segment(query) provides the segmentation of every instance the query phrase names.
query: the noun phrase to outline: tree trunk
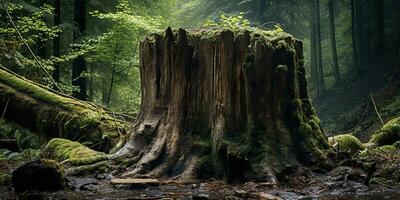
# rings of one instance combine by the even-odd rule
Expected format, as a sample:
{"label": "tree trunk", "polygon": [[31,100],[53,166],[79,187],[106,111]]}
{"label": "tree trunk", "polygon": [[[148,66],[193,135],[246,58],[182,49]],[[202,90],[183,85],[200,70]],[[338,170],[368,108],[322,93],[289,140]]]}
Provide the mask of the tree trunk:
{"label": "tree trunk", "polygon": [[[396,18],[396,22],[399,22],[400,20],[400,1],[396,0],[395,1],[395,8]],[[397,46],[398,49],[397,49],[400,53],[400,26],[396,26],[397,30],[397,42],[398,46],[397,44],[398,48]]]}
{"label": "tree trunk", "polygon": [[61,95],[49,91],[42,86],[22,78],[10,72],[0,69],[0,107],[2,111],[4,119],[10,122],[15,123],[38,134],[41,138],[48,139],[56,137],[61,137],[82,142],[91,143],[93,148],[103,150],[108,150],[113,147],[106,143],[110,140],[113,144],[118,140],[120,135],[126,132],[128,125],[110,115],[103,109],[97,106]]}
{"label": "tree trunk", "polygon": [[[78,57],[73,61],[72,78],[72,85],[77,87],[79,88],[79,92],[74,92],[74,96],[79,99],[84,100],[87,98],[86,91],[86,78],[82,76],[82,73],[86,71],[86,62],[82,55]],[[84,32],[86,28],[86,0],[74,0],[74,22],[76,23],[77,27],[78,28],[74,29],[73,38],[75,42],[81,37]]]}
{"label": "tree trunk", "polygon": [[330,37],[332,56],[333,65],[332,69],[336,83],[337,85],[341,83],[341,77],[338,62],[337,50],[336,43],[335,23],[334,16],[334,2],[333,0],[329,0],[328,5],[329,14],[330,28]]}
{"label": "tree trunk", "polygon": [[362,58],[363,51],[362,46],[363,23],[362,17],[363,17],[362,11],[361,0],[355,0],[355,9],[356,27],[357,46],[358,60],[358,70],[357,68],[358,73],[361,73],[363,70],[365,66],[365,63]]}
{"label": "tree trunk", "polygon": [[379,57],[381,57],[385,52],[385,34],[384,15],[384,1],[382,0],[375,0],[376,20],[376,29],[377,39],[376,50]]}
{"label": "tree trunk", "polygon": [[259,9],[258,18],[262,23],[261,24],[266,22],[265,11],[266,13],[267,5],[267,0],[259,0],[259,6],[258,11]]}
{"label": "tree trunk", "polygon": [[351,0],[351,17],[352,27],[351,25],[352,31],[352,38],[353,56],[353,64],[357,72],[359,68],[359,60],[358,47],[357,34],[357,30],[356,25],[357,27],[356,18],[355,1],[356,0]]}
{"label": "tree trunk", "polygon": [[219,32],[191,32],[181,29],[174,33],[169,27],[165,34],[154,34],[141,42],[141,68],[142,102],[141,110],[129,142],[113,156],[130,158],[135,163],[132,171],[124,173],[122,177],[158,177],[163,176],[178,177],[185,180],[193,178],[205,177],[224,178],[230,180],[239,179],[276,180],[274,176],[288,167],[302,164],[325,163],[325,152],[329,149],[324,132],[321,128],[308,96],[304,65],[302,42],[285,33],[258,33],[242,32],[235,36],[233,32],[227,30]]}
{"label": "tree trunk", "polygon": [[322,48],[321,41],[322,43],[321,32],[320,12],[320,1],[318,0],[316,0],[316,29],[317,53],[318,69],[319,81],[318,96],[322,97],[325,93],[325,86],[324,73],[322,59]]}
{"label": "tree trunk", "polygon": [[[41,59],[45,59],[47,58],[46,45],[46,41],[42,41],[42,38],[38,38],[37,49],[37,53],[39,54],[37,54]],[[41,7],[44,5],[44,1],[43,0],[39,0],[38,2],[38,6]],[[46,16],[42,16],[44,17],[41,17],[41,19],[44,23],[48,23],[47,22]]]}
{"label": "tree trunk", "polygon": [[311,70],[311,74],[310,79],[313,86],[317,88],[317,92],[318,91],[319,85],[318,65],[317,56],[317,48],[316,33],[315,14],[315,5],[314,0],[313,0],[311,4],[311,9],[310,20],[309,25],[310,23],[310,42],[311,48],[310,46],[311,51],[310,54]]}
{"label": "tree trunk", "polygon": [[[55,0],[54,3],[54,26],[60,26],[61,24],[61,0]],[[62,33],[57,33],[53,40],[53,56],[58,57],[60,57],[60,34]],[[60,80],[60,68],[59,64],[55,64],[54,67],[53,75],[53,79],[57,82],[61,81]]]}

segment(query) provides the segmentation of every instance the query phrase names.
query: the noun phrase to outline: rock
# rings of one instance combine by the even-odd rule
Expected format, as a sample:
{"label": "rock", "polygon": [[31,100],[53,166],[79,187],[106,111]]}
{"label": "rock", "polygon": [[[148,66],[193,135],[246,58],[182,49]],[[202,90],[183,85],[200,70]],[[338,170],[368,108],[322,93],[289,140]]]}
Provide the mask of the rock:
{"label": "rock", "polygon": [[157,179],[132,179],[128,178],[130,179],[111,179],[111,184],[118,185],[129,185],[133,187],[142,187],[157,186],[161,184],[161,182]]}
{"label": "rock", "polygon": [[205,194],[200,194],[196,195],[193,195],[192,199],[195,200],[208,200],[209,199],[209,195]]}
{"label": "rock", "polygon": [[11,182],[11,177],[10,175],[6,173],[4,174],[0,173],[0,185],[3,186],[9,185]]}
{"label": "rock", "polygon": [[235,196],[242,198],[246,197],[247,196],[247,192],[244,190],[235,190],[234,192]]}
{"label": "rock", "polygon": [[283,199],[272,195],[267,193],[261,192],[260,194],[259,192],[258,199],[261,200],[283,200]]}
{"label": "rock", "polygon": [[55,191],[64,189],[64,175],[63,170],[55,161],[42,159],[27,163],[12,172],[12,184],[18,194],[19,193],[29,191]]}
{"label": "rock", "polygon": [[335,149],[340,153],[346,152],[351,153],[355,153],[365,148],[359,139],[354,136],[350,134],[341,134],[343,135],[338,135],[333,137],[329,137],[328,139],[328,143]]}

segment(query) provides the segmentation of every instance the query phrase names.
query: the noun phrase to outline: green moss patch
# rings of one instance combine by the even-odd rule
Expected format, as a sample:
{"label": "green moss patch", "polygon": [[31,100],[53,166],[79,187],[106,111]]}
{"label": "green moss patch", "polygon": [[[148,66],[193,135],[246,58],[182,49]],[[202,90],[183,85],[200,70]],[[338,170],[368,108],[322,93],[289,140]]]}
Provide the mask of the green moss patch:
{"label": "green moss patch", "polygon": [[91,149],[77,142],[70,141],[65,139],[55,138],[48,142],[43,151],[43,156],[59,161],[63,161],[68,160],[68,163],[75,165],[86,165],[95,163],[101,161],[106,160],[107,158],[106,154]]}
{"label": "green moss patch", "polygon": [[354,136],[350,134],[341,134],[343,135],[339,135],[332,137],[331,136],[328,140],[329,144],[339,152],[344,152],[355,153],[365,148],[359,139]]}
{"label": "green moss patch", "polygon": [[372,143],[373,143],[378,146],[389,145],[391,145],[400,140],[400,117],[396,118],[391,120],[387,123],[381,129],[376,132],[375,132],[370,141]]}

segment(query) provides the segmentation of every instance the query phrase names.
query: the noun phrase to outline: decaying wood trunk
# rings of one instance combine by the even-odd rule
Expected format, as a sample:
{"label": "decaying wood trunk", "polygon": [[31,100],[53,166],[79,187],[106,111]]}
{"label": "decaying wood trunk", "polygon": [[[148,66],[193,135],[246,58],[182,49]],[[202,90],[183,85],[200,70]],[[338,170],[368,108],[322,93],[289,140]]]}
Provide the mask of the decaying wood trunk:
{"label": "decaying wood trunk", "polygon": [[115,144],[119,139],[120,135],[124,135],[130,124],[120,121],[101,107],[52,92],[40,85],[22,78],[4,69],[0,69],[0,107],[1,117],[10,122],[15,123],[36,133],[45,141],[51,138],[58,137],[66,138],[77,141],[83,142],[95,149],[107,151],[112,148],[112,143]]}
{"label": "decaying wood trunk", "polygon": [[229,179],[253,179],[264,180],[272,178],[286,168],[300,163],[309,164],[326,161],[325,152],[329,149],[325,135],[320,126],[308,96],[303,57],[303,44],[286,33],[262,31],[244,31],[235,34],[230,31],[195,31],[189,32],[183,29],[176,31],[168,29],[165,34],[154,34],[141,42],[141,65],[142,105],[140,114],[129,141],[115,156],[130,159],[134,164],[131,171],[122,175],[126,177],[178,177],[185,180],[193,178],[212,177]]}

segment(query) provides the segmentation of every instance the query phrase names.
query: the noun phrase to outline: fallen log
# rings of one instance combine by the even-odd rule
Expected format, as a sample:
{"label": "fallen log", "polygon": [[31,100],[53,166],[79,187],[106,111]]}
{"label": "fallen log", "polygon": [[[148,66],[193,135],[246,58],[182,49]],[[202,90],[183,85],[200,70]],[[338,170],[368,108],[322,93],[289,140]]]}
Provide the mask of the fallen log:
{"label": "fallen log", "polygon": [[18,124],[38,134],[43,142],[56,137],[61,138],[65,138],[87,144],[92,148],[99,150],[108,150],[117,142],[120,137],[126,133],[130,124],[116,118],[102,107],[75,99],[67,96],[50,91],[46,87],[25,79],[5,69],[0,69],[0,110],[4,119],[11,122]]}

